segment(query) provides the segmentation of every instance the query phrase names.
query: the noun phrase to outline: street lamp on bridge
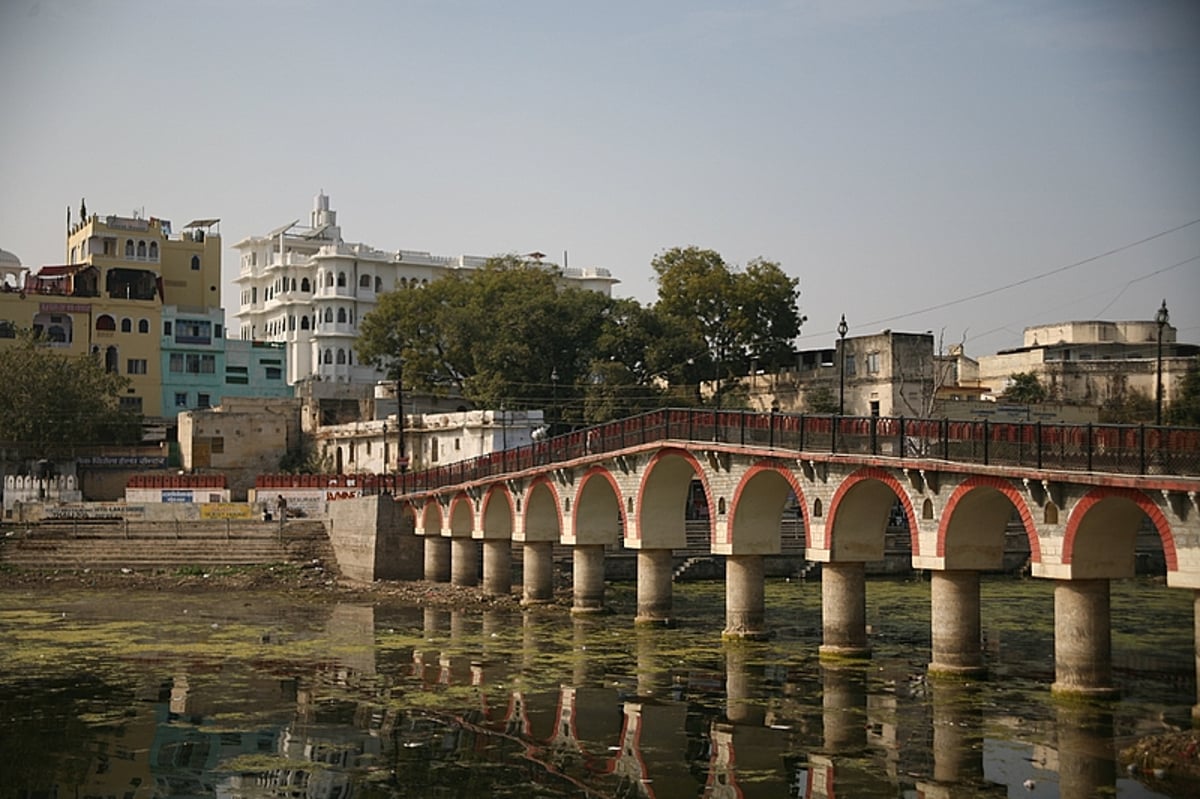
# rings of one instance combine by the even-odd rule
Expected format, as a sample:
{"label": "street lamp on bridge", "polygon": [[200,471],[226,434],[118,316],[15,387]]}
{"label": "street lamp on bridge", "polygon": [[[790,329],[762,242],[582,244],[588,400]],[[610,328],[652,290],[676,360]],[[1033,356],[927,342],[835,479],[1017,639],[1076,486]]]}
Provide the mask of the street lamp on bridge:
{"label": "street lamp on bridge", "polygon": [[844,314],[842,314],[841,319],[837,327],[837,331],[840,339],[839,394],[839,416],[844,415],[845,355],[845,338],[848,332],[848,325]]}
{"label": "street lamp on bridge", "polygon": [[1162,348],[1164,329],[1169,321],[1169,312],[1164,299],[1160,308],[1156,313],[1155,319],[1157,326],[1156,388],[1156,425],[1162,426],[1163,385],[1162,378],[1163,354]]}

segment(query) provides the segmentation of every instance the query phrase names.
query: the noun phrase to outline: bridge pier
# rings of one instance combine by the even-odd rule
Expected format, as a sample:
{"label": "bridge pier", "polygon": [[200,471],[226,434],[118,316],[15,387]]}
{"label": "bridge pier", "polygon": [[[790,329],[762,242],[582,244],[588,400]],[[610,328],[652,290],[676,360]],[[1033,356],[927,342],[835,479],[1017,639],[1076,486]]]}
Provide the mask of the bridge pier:
{"label": "bridge pier", "polygon": [[598,613],[604,611],[604,595],[605,591],[604,574],[604,544],[576,544],[573,548],[573,590],[574,594],[572,614],[585,614]]}
{"label": "bridge pier", "polygon": [[509,594],[512,589],[512,543],[508,538],[501,539],[484,539],[482,544],[483,550],[483,589],[485,594],[496,596]]}
{"label": "bridge pier", "polygon": [[979,572],[974,570],[947,570],[931,572],[931,614],[932,658],[928,668],[930,674],[966,677],[986,675],[981,648],[980,587]]}
{"label": "bridge pier", "polygon": [[456,586],[478,586],[479,563],[478,548],[474,539],[467,537],[453,537],[451,541],[451,583]]}
{"label": "bridge pier", "polygon": [[1054,693],[1084,694],[1098,697],[1115,696],[1117,692],[1112,685],[1110,607],[1110,584],[1108,578],[1078,580],[1059,580],[1055,587],[1055,681],[1051,688]]}
{"label": "bridge pier", "polygon": [[634,624],[667,624],[671,621],[673,592],[672,569],[672,555],[670,549],[640,549],[637,553],[637,613]]}
{"label": "bridge pier", "polygon": [[820,657],[845,658],[865,658],[871,656],[866,637],[866,622],[865,566],[863,562],[827,562],[822,565],[822,600],[823,642],[819,649]]}
{"label": "bridge pier", "polygon": [[523,546],[523,592],[522,605],[546,604],[553,601],[553,541],[526,541]]}
{"label": "bridge pier", "polygon": [[722,637],[756,640],[765,638],[764,566],[762,555],[728,555],[726,559],[726,624]]}
{"label": "bridge pier", "polygon": [[449,540],[438,535],[425,535],[424,540],[424,580],[432,582],[449,582],[451,577],[450,562],[451,546]]}
{"label": "bridge pier", "polygon": [[1200,726],[1200,590],[1195,590],[1193,596],[1194,636],[1194,642],[1197,680],[1198,702],[1193,706],[1192,711],[1193,726]]}

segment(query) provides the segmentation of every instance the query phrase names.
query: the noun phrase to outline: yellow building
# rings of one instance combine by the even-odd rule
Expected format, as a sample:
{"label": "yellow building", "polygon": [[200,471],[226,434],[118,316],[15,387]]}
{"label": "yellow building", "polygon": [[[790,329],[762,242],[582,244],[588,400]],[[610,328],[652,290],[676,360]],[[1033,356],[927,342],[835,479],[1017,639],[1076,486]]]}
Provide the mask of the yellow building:
{"label": "yellow building", "polygon": [[151,218],[84,215],[81,220],[67,228],[66,265],[46,266],[34,273],[22,268],[15,258],[0,259],[0,342],[29,327],[45,336],[52,345],[75,354],[92,353],[103,358],[107,368],[130,378],[130,387],[121,404],[150,418],[163,416],[162,362],[163,306],[168,305],[197,314],[221,306],[221,242],[216,219],[199,219],[190,223],[173,236],[170,221]]}

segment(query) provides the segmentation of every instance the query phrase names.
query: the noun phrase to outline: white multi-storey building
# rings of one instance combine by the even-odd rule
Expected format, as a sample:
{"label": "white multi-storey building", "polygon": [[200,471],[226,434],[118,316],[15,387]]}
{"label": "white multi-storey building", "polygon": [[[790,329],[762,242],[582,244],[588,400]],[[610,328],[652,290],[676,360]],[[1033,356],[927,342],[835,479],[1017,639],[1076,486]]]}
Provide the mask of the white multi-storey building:
{"label": "white multi-storey building", "polygon": [[[281,226],[264,235],[248,237],[233,246],[240,252],[240,270],[236,283],[240,289],[240,311],[236,314],[242,339],[285,343],[289,385],[311,378],[333,382],[370,384],[386,376],[370,365],[359,363],[353,350],[360,320],[374,308],[380,295],[391,290],[425,285],[456,270],[475,269],[485,265],[487,258],[472,256],[438,256],[414,250],[383,251],[361,243],[345,243],[327,195],[317,194],[308,227],[299,225],[299,219]],[[561,270],[569,285],[610,295],[615,280],[606,268],[580,269],[572,267]]]}

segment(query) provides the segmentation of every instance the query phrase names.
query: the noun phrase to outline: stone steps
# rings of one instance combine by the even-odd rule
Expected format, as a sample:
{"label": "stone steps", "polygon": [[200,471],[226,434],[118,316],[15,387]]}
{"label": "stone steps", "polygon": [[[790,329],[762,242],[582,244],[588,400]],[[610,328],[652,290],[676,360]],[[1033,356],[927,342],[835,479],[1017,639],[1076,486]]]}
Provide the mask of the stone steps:
{"label": "stone steps", "polygon": [[239,524],[235,528],[222,522],[187,523],[176,532],[173,523],[152,525],[140,522],[126,526],[120,522],[103,525],[72,525],[66,530],[62,524],[33,526],[22,532],[0,539],[0,563],[15,567],[35,569],[91,568],[96,570],[201,567],[282,563],[307,563],[317,559],[330,568],[336,568],[336,558],[322,523],[310,521],[288,522],[281,531],[278,523]]}

